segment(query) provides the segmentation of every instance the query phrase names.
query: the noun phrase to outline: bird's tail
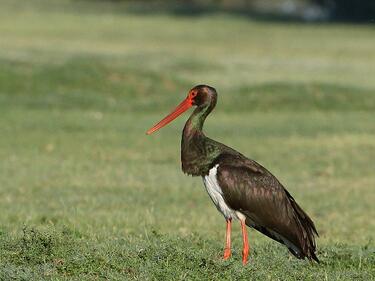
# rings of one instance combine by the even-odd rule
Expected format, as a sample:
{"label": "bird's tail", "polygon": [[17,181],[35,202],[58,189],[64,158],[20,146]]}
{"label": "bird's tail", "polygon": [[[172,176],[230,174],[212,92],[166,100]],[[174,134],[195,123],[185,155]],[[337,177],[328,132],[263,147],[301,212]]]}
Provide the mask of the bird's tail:
{"label": "bird's tail", "polygon": [[302,259],[307,257],[310,260],[314,260],[319,263],[319,260],[316,255],[316,247],[315,236],[319,236],[314,224],[310,217],[304,212],[291,195],[287,192],[290,202],[295,212],[295,217],[297,224],[299,228],[300,235],[299,236],[299,247],[298,247],[300,251],[297,253],[290,249],[289,250],[298,258]]}

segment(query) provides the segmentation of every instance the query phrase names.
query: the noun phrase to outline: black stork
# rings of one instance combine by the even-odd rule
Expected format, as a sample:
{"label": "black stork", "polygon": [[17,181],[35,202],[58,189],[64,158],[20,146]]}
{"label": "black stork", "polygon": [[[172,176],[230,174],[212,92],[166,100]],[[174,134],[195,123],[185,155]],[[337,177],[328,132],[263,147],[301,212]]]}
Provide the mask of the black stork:
{"label": "black stork", "polygon": [[285,245],[294,256],[300,259],[306,258],[320,262],[315,254],[316,248],[315,238],[318,234],[313,222],[279,181],[264,167],[233,149],[221,143],[206,137],[202,130],[205,119],[214,108],[217,101],[217,93],[214,88],[206,85],[198,85],[190,90],[186,99],[179,104],[175,110],[147,131],[147,134],[151,134],[166,125],[191,107],[197,106],[187,121],[183,130],[181,145],[181,159],[183,172],[193,176],[201,176],[208,194],[218,210],[222,213],[226,220],[226,245],[224,251],[224,259],[228,259],[231,255],[231,225],[232,219],[238,219],[241,223],[243,242],[242,260],[244,265],[247,264],[249,249],[246,225]]}

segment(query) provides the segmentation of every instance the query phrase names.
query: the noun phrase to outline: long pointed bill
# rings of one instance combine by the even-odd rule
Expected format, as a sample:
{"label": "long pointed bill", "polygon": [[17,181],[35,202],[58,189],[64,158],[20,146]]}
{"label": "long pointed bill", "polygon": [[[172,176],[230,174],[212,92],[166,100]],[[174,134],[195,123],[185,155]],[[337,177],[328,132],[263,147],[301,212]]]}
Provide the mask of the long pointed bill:
{"label": "long pointed bill", "polygon": [[192,106],[191,98],[190,100],[188,96],[187,98],[178,105],[172,112],[159,122],[147,131],[146,134],[149,135],[163,127],[172,121],[188,109]]}

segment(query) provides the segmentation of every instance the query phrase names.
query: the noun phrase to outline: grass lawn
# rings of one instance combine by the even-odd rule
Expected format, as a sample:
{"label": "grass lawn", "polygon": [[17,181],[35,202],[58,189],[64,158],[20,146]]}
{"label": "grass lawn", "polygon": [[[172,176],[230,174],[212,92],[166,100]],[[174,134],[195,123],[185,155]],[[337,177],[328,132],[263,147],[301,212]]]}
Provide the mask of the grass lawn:
{"label": "grass lawn", "polygon": [[[375,274],[375,62],[375,29],[371,26],[277,23],[264,22],[222,14],[193,17],[159,14],[128,13],[124,5],[112,3],[32,0],[24,4],[9,0],[0,0],[0,257],[0,280],[339,280],[375,280]],[[187,114],[151,137],[144,132],[182,100],[190,87],[202,83],[213,85],[219,92],[219,103],[206,123],[206,135],[227,144],[261,163],[276,175],[313,219],[320,234],[318,241],[320,265],[298,260],[289,255],[287,249],[250,229],[250,263],[244,268],[241,262],[241,235],[238,223],[233,224],[233,258],[224,262],[221,257],[224,244],[225,222],[211,202],[203,187],[202,180],[183,175],[180,168],[180,135]]]}

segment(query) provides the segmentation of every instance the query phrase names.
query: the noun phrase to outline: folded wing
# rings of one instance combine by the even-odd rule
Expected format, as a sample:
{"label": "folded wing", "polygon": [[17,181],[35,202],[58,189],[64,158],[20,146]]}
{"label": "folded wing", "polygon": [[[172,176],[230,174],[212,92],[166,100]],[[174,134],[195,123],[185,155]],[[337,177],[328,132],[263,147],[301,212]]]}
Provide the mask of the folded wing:
{"label": "folded wing", "polygon": [[224,199],[230,208],[240,212],[246,216],[246,224],[256,229],[271,238],[287,246],[291,253],[297,257],[302,259],[306,257],[318,261],[315,253],[316,249],[315,236],[318,235],[314,224],[307,214],[301,209],[294,199],[276,178],[266,169],[256,162],[247,158],[240,154],[224,153],[219,156],[215,162],[219,164],[217,172],[217,180],[222,190]]}

